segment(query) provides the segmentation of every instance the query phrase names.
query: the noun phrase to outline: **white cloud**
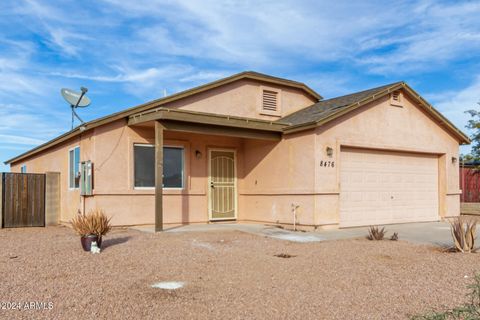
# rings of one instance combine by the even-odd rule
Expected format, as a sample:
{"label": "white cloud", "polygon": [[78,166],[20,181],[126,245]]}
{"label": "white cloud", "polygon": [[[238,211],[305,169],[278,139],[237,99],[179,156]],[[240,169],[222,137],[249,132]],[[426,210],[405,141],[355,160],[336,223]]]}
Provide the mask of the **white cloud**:
{"label": "white cloud", "polygon": [[[467,133],[471,133],[465,127],[470,117],[465,111],[479,108],[480,96],[480,76],[477,76],[473,82],[468,86],[456,92],[451,92],[449,97],[440,97],[440,99],[436,101],[435,105],[437,109],[458,127],[458,128]],[[470,149],[470,146],[462,147],[462,153],[468,153]]]}
{"label": "white cloud", "polygon": [[44,142],[43,140],[34,138],[17,135],[14,135],[0,134],[0,141],[2,141],[5,143],[27,145],[31,146],[38,145]]}

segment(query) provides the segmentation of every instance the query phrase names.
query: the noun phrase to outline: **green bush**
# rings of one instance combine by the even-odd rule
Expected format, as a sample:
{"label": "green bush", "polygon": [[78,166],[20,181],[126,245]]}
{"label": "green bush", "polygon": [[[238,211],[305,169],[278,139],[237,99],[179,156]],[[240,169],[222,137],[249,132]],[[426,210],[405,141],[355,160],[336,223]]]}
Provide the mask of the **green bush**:
{"label": "green bush", "polygon": [[423,315],[418,315],[411,318],[413,320],[480,320],[480,274],[477,274],[474,279],[474,283],[467,287],[471,290],[467,296],[469,299],[468,303],[463,305],[444,312],[433,312]]}

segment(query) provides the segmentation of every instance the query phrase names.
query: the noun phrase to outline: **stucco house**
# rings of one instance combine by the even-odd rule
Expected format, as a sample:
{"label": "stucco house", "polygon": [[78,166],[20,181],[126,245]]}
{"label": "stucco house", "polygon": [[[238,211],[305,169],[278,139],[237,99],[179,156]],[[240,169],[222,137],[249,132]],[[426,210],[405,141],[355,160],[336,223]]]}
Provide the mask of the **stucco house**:
{"label": "stucco house", "polygon": [[[220,80],[153,101],[89,122],[38,147],[7,161],[13,172],[27,171],[32,173],[61,172],[61,209],[60,222],[68,222],[78,210],[85,211],[94,207],[104,208],[111,217],[114,225],[131,225],[154,224],[158,231],[169,225],[230,220],[285,224],[292,224],[294,208],[298,224],[307,227],[342,227],[437,220],[459,215],[460,199],[458,145],[470,143],[467,137],[403,81],[327,100],[303,83],[252,72],[244,72]],[[86,182],[85,174],[93,178]]]}

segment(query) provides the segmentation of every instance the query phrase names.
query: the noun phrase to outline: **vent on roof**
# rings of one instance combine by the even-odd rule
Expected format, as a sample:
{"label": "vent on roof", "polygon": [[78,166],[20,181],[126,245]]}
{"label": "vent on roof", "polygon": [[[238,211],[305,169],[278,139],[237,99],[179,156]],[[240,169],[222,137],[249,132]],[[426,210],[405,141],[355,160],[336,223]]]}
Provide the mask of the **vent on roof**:
{"label": "vent on roof", "polygon": [[278,109],[278,93],[274,91],[267,90],[263,90],[262,105],[263,110],[267,111],[276,112]]}
{"label": "vent on roof", "polygon": [[403,106],[402,103],[402,96],[400,91],[398,90],[391,93],[391,97],[390,101],[391,105],[396,106]]}

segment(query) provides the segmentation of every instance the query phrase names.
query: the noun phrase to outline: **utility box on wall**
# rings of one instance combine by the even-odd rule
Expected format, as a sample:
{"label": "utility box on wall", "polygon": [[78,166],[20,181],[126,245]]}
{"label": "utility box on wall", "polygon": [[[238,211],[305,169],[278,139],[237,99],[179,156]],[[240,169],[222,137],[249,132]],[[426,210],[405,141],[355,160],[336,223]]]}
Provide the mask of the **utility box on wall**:
{"label": "utility box on wall", "polygon": [[80,176],[81,194],[83,196],[92,196],[93,194],[93,163],[90,160],[81,162]]}

